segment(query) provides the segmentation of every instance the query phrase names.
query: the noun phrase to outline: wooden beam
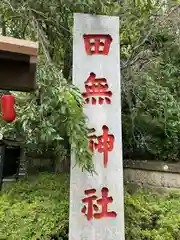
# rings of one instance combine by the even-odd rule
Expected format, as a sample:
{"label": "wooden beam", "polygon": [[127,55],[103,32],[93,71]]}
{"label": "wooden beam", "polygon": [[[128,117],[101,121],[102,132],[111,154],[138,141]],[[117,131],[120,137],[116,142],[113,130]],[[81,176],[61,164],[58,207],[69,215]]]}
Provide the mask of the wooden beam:
{"label": "wooden beam", "polygon": [[3,51],[18,53],[27,55],[36,56],[37,56],[38,52],[38,42],[34,42],[27,40],[18,39],[10,37],[0,36],[0,50]]}
{"label": "wooden beam", "polygon": [[9,37],[0,36],[0,90],[9,90],[29,92],[35,90],[36,86],[36,69],[38,50],[38,43],[26,40],[17,39]]}

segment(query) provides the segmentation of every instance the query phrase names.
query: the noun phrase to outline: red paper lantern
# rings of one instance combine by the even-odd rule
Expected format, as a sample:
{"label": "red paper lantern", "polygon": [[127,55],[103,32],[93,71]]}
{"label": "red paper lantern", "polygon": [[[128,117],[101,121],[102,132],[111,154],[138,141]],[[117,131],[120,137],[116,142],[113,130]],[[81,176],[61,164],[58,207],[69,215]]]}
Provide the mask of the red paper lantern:
{"label": "red paper lantern", "polygon": [[1,102],[1,107],[2,115],[2,119],[8,122],[12,122],[16,118],[16,114],[14,106],[15,102],[15,97],[11,95],[4,95],[3,97],[2,95]]}

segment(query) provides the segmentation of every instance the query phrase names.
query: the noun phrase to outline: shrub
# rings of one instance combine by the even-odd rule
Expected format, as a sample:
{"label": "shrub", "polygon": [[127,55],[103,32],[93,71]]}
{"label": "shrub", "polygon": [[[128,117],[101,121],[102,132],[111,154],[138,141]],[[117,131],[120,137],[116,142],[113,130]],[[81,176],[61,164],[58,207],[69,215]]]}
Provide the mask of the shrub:
{"label": "shrub", "polygon": [[126,230],[126,240],[179,240],[180,238],[180,196],[180,192],[173,192],[162,196],[156,193],[138,192],[132,196],[126,192],[125,201],[125,208]]}
{"label": "shrub", "polygon": [[35,177],[30,177],[30,179],[13,184],[13,186],[5,191],[0,198],[0,239],[27,240],[33,240],[56,239],[52,237],[57,235],[59,240],[68,239],[68,197],[69,193],[68,186],[69,186],[68,181],[69,177],[66,175],[41,174],[43,175]]}
{"label": "shrub", "polygon": [[[69,176],[65,174],[61,175],[49,174],[42,174],[35,177],[30,177],[26,180],[20,181],[6,188],[5,189],[0,197],[0,240],[68,240],[68,218],[69,212],[68,208],[69,194]],[[180,192],[173,192],[168,194],[162,195],[150,192],[137,192],[133,195],[130,195],[126,190],[125,197],[125,210],[126,232],[126,240],[180,240]]]}

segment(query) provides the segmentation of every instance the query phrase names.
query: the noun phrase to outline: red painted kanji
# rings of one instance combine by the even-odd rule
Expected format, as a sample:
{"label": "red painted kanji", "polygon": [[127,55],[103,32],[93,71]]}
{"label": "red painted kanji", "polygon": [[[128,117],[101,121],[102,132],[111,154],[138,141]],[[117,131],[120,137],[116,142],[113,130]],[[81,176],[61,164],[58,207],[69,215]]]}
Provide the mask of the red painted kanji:
{"label": "red painted kanji", "polygon": [[99,152],[104,154],[104,165],[105,169],[107,167],[108,159],[108,152],[111,152],[113,150],[114,146],[114,136],[112,134],[108,134],[109,130],[109,128],[108,127],[104,125],[102,128],[103,132],[104,133],[100,136],[92,135],[88,138],[90,138],[89,143],[89,147],[92,152],[94,152],[95,149]]}
{"label": "red painted kanji", "polygon": [[86,92],[82,93],[83,98],[85,98],[85,104],[89,104],[91,98],[91,103],[94,104],[100,104],[100,105],[104,104],[104,101],[107,104],[111,104],[112,91],[109,91],[109,87],[105,78],[96,78],[96,74],[92,73],[91,72],[88,78],[85,82],[85,86]]}
{"label": "red painted kanji", "polygon": [[98,54],[103,55],[108,55],[110,47],[112,41],[112,37],[108,34],[84,34],[83,36],[84,40],[85,48],[87,54],[90,55]]}
{"label": "red painted kanji", "polygon": [[81,201],[85,204],[87,204],[82,208],[81,212],[86,215],[86,216],[88,220],[92,220],[93,218],[97,219],[106,218],[115,218],[117,215],[117,213],[113,211],[108,211],[108,204],[112,203],[113,202],[113,198],[112,197],[108,197],[108,192],[109,192],[108,188],[104,187],[101,190],[101,194],[102,194],[101,198],[97,199],[99,198],[94,194],[96,194],[96,190],[94,189],[85,190],[84,193],[88,196]]}

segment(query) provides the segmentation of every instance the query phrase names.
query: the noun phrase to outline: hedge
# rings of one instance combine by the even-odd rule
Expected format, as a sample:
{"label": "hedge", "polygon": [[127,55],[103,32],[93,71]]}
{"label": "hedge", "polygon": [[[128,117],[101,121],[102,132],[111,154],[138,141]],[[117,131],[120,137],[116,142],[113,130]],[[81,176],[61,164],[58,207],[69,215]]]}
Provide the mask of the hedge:
{"label": "hedge", "polygon": [[[0,240],[51,240],[68,240],[68,219],[69,211],[68,207],[69,195],[69,175],[42,174],[35,177],[29,177],[28,179],[15,183],[3,191],[0,197]],[[126,190],[125,197],[125,209],[126,231],[126,240],[180,240],[180,192],[174,192],[164,195],[159,195],[156,193],[138,192],[131,196]]]}
{"label": "hedge", "polygon": [[58,235],[58,240],[68,239],[68,198],[69,192],[68,188],[69,184],[68,181],[69,177],[66,175],[43,174],[38,177],[31,177],[24,181],[20,181],[16,183],[9,189],[4,192],[0,198],[0,240],[33,240],[56,239],[52,237]]}

